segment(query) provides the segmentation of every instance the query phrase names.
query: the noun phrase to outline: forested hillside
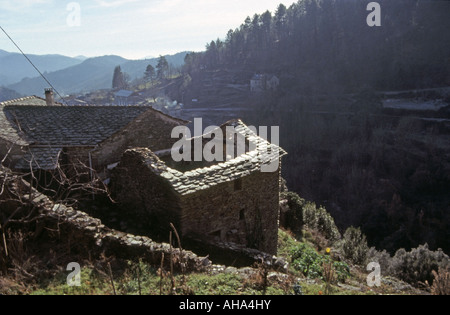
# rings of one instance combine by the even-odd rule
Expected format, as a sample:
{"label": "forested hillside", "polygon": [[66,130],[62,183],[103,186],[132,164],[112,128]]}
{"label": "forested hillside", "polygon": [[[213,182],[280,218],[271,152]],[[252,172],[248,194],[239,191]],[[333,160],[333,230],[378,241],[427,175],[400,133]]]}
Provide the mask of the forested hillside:
{"label": "forested hillside", "polygon": [[299,1],[288,8],[283,5],[279,6],[274,14],[268,11],[247,18],[240,28],[229,31],[224,40],[218,39],[209,43],[205,54],[193,55],[187,60],[189,70],[194,71],[198,70],[200,65],[210,68],[225,67],[236,67],[248,71],[274,73],[291,82],[291,86],[307,94],[315,93],[348,92],[365,85],[384,90],[420,88],[450,84],[450,37],[447,32],[450,28],[449,5],[447,1],[419,1],[412,0],[378,1],[381,7],[381,27],[371,27],[367,26],[367,17],[371,12],[366,9],[370,1],[350,0],[344,1],[328,0],[307,0]]}
{"label": "forested hillside", "polygon": [[[280,126],[282,147],[290,153],[283,161],[283,174],[290,188],[305,198],[326,206],[342,230],[352,225],[360,227],[368,238],[370,245],[393,252],[400,247],[412,248],[427,242],[432,249],[442,248],[449,253],[450,209],[450,176],[449,107],[433,112],[388,110],[382,106],[386,100],[383,91],[424,89],[450,85],[450,18],[450,1],[378,1],[381,7],[381,27],[369,27],[366,20],[371,12],[367,10],[368,1],[304,0],[287,7],[281,4],[275,12],[267,12],[247,18],[238,29],[230,30],[224,39],[218,39],[208,43],[204,53],[191,53],[186,59],[185,74],[192,78],[189,89],[202,91],[206,78],[223,70],[233,74],[236,81],[231,83],[249,84],[251,76],[256,73],[276,74],[281,80],[277,91],[251,95],[244,101],[251,110],[243,118],[250,124],[268,126]],[[409,91],[402,95],[418,102],[441,100],[449,105],[449,94],[432,91]]]}

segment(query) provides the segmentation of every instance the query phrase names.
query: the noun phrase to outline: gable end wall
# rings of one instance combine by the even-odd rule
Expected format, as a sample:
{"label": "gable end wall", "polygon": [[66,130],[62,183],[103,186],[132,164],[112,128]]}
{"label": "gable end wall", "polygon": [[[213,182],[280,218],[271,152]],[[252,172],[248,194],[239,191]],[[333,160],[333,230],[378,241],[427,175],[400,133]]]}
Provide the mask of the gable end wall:
{"label": "gable end wall", "polygon": [[241,179],[241,183],[232,182],[224,183],[190,195],[182,196],[181,201],[182,215],[181,219],[182,235],[205,240],[209,242],[231,242],[260,250],[275,255],[277,251],[279,208],[279,172],[271,173],[263,173],[257,172]]}

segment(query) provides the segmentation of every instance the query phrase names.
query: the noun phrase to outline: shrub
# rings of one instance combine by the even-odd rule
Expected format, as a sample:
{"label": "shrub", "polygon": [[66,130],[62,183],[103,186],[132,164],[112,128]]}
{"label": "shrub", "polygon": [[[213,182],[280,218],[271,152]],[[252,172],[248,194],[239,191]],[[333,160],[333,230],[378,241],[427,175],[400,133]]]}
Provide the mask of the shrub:
{"label": "shrub", "polygon": [[345,232],[342,240],[339,245],[340,250],[345,259],[357,265],[365,265],[369,249],[365,235],[361,232],[360,228],[349,227]]}
{"label": "shrub", "polygon": [[350,272],[350,268],[347,263],[346,263],[342,261],[337,261],[333,263],[333,266],[336,271],[337,281],[344,283],[348,277],[349,278],[351,276]]}
{"label": "shrub", "polygon": [[342,237],[341,236],[336,225],[334,220],[331,216],[326,210],[325,208],[321,207],[316,210],[317,218],[316,224],[315,228],[320,231],[321,231],[324,236],[331,241],[334,242],[340,239]]}
{"label": "shrub", "polygon": [[385,250],[382,251],[378,251],[373,247],[369,249],[366,260],[368,262],[374,262],[379,263],[383,274],[391,274],[392,276],[392,258],[390,254]]}
{"label": "shrub", "polygon": [[[302,243],[295,248],[291,253],[292,265],[295,269],[303,273],[304,276],[309,278],[327,280],[332,282],[336,281],[343,282],[350,277],[350,269],[347,263],[340,261],[332,261],[331,257],[327,255],[321,255],[312,247],[304,243]],[[326,276],[333,272],[332,280]]]}
{"label": "shrub", "polygon": [[293,267],[297,270],[303,273],[304,276],[310,278],[317,279],[322,277],[322,264],[323,260],[321,256],[313,248],[308,245],[303,243],[293,250],[291,255],[292,263]]}
{"label": "shrub", "polygon": [[318,208],[314,203],[306,201],[298,196],[298,194],[291,192],[283,193],[283,197],[288,201],[289,210],[286,215],[287,228],[292,229],[295,233],[300,234],[301,230],[306,227],[312,230],[316,230],[322,234],[327,240],[333,243],[341,238],[340,234],[334,220],[331,215],[327,212],[325,208],[321,207]]}
{"label": "shrub", "polygon": [[427,282],[431,285],[434,279],[433,272],[437,272],[441,268],[445,268],[449,266],[449,257],[440,249],[437,251],[431,251],[426,243],[425,244],[408,252],[404,249],[398,250],[393,258],[392,267],[391,271],[395,276],[404,281],[416,286]]}
{"label": "shrub", "polygon": [[293,232],[298,234],[303,228],[303,207],[306,202],[305,200],[301,198],[295,193],[288,192],[286,193],[282,193],[282,198],[287,199],[287,205],[289,209],[286,214],[286,227],[292,230]]}

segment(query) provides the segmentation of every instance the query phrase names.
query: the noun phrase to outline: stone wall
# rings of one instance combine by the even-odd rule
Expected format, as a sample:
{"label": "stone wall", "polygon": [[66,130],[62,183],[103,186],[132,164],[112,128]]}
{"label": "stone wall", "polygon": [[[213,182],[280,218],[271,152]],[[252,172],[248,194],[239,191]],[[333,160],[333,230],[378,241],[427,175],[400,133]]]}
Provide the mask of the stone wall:
{"label": "stone wall", "polygon": [[[8,216],[15,212],[13,219],[17,220],[26,217],[25,223],[10,225],[9,228],[26,229],[34,232],[34,242],[44,242],[47,238],[41,237],[43,233],[50,233],[62,243],[67,244],[75,251],[83,251],[92,258],[104,256],[131,260],[143,258],[146,262],[160,267],[163,256],[165,268],[169,268],[171,256],[176,271],[195,272],[226,272],[227,267],[219,265],[213,265],[208,256],[202,257],[190,251],[173,248],[167,243],[158,243],[148,237],[129,234],[108,228],[98,219],[91,217],[86,213],[73,208],[53,202],[46,196],[33,189],[28,183],[19,177],[0,170],[0,184],[5,187],[0,195],[0,209],[3,215]],[[221,248],[230,256],[234,256],[249,265],[263,260],[275,270],[286,272],[288,266],[285,261],[262,252],[231,244],[220,243],[216,245],[216,249]],[[211,249],[207,244],[199,243],[206,249]],[[20,205],[21,211],[16,211]]]}
{"label": "stone wall", "polygon": [[[34,232],[34,239],[36,243],[47,238],[41,237],[43,233],[50,233],[62,243],[69,244],[73,251],[83,251],[94,257],[105,255],[130,260],[142,258],[149,263],[159,267],[164,254],[165,265],[168,269],[171,255],[173,257],[175,270],[180,271],[182,263],[186,272],[207,271],[211,266],[210,260],[204,257],[200,257],[189,251],[182,251],[176,248],[171,248],[169,244],[163,243],[158,243],[147,237],[133,235],[111,229],[102,224],[101,220],[91,217],[86,213],[63,205],[52,202],[49,198],[30,187],[28,183],[24,181],[19,177],[10,175],[6,176],[4,172],[0,171],[0,184],[7,180],[5,188],[0,196],[0,209],[3,215],[8,216],[15,213],[13,219],[17,220],[23,217],[27,217],[23,224],[16,223],[10,226],[21,230],[26,229]],[[32,221],[28,216],[32,213]],[[19,206],[22,211],[16,211]]]}
{"label": "stone wall", "polygon": [[148,234],[156,237],[160,235],[167,236],[170,229],[170,223],[173,223],[178,230],[180,227],[180,217],[181,211],[179,197],[171,188],[169,184],[147,167],[145,157],[135,151],[129,150],[124,154],[120,163],[115,169],[111,178],[111,189],[113,199],[120,204],[123,211],[123,219],[138,226],[138,230],[147,231]]}
{"label": "stone wall", "polygon": [[123,153],[128,149],[136,147],[145,147],[149,148],[154,152],[171,149],[178,139],[171,139],[171,134],[174,127],[184,125],[186,122],[169,117],[155,110],[150,109],[130,124],[124,129],[114,135],[99,145],[99,148],[92,153],[95,169],[99,170],[109,164],[115,163],[119,161]]}
{"label": "stone wall", "polygon": [[229,242],[243,245],[276,255],[277,250],[279,203],[279,173],[264,173],[258,172],[237,180],[225,183],[182,197],[181,202],[182,213],[181,222],[182,234],[196,238],[204,239],[209,242]]}

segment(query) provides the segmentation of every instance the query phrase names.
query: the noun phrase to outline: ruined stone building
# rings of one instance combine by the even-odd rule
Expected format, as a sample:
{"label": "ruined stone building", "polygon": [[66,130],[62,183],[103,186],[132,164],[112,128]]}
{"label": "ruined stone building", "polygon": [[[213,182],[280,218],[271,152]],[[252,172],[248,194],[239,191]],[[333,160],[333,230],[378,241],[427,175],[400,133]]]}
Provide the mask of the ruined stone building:
{"label": "ruined stone building", "polygon": [[[252,143],[255,149],[251,150],[248,144],[245,153],[221,163],[206,163],[202,166],[193,161],[191,167],[182,162],[175,163],[166,157],[159,157],[146,148],[137,148],[126,151],[113,176],[115,198],[155,229],[174,223],[184,237],[200,240],[210,243],[234,243],[275,255],[277,251],[279,209],[279,195],[281,158],[287,153],[280,148],[257,136],[241,120],[236,120],[219,127],[224,130],[227,126],[232,126],[240,136],[245,137],[247,144]],[[262,172],[262,165],[275,161],[279,166],[275,172]]]}
{"label": "ruined stone building", "polygon": [[[233,120],[218,128],[224,130],[228,127],[233,127],[237,135],[244,140],[245,151],[233,157],[223,155],[223,162],[174,162],[170,155],[178,139],[171,139],[173,128],[188,125],[187,121],[172,117],[150,107],[136,106],[64,106],[53,101],[48,92],[45,99],[33,96],[0,103],[0,160],[4,166],[20,171],[38,170],[51,171],[62,165],[84,164],[100,174],[106,170],[112,170],[110,185],[114,200],[120,204],[125,217],[134,217],[136,224],[143,224],[153,231],[168,231],[170,223],[174,224],[182,237],[214,244],[224,243],[235,244],[273,254],[277,253],[281,159],[287,152],[258,136],[240,120]],[[230,144],[237,147],[235,135],[220,140],[224,147]],[[274,172],[262,172],[262,166],[275,162],[278,167]],[[207,138],[205,134],[201,139],[202,146],[207,145]]]}
{"label": "ruined stone building", "polygon": [[119,161],[121,156],[125,150],[136,147],[147,147],[156,152],[162,150],[170,149],[176,140],[170,138],[171,131],[174,127],[187,124],[188,122],[171,117],[149,107],[129,106],[63,106],[35,96],[0,103],[0,160],[6,157],[4,164],[12,169],[21,170],[53,170],[59,165],[82,164],[96,170],[100,173],[111,164]]}

